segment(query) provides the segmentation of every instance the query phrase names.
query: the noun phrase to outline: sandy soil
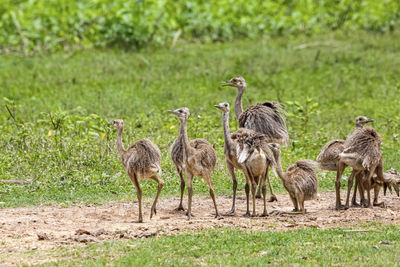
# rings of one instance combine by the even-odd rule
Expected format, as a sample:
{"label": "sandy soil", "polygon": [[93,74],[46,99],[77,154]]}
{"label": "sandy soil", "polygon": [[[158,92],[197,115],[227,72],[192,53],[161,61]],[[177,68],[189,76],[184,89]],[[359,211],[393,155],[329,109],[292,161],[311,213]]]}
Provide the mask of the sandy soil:
{"label": "sandy soil", "polygon": [[[282,212],[291,211],[293,207],[287,194],[278,195],[278,202],[267,203],[267,209],[271,214],[267,217],[244,217],[245,209],[245,195],[239,195],[237,201],[237,210],[235,216],[224,216],[218,219],[214,219],[214,209],[211,199],[207,196],[193,196],[193,217],[191,221],[187,221],[184,211],[174,211],[179,201],[178,198],[161,198],[158,206],[157,215],[150,221],[149,216],[151,204],[150,199],[144,201],[144,223],[131,223],[137,219],[138,202],[112,202],[101,206],[87,205],[68,207],[44,206],[0,209],[0,253],[12,253],[30,250],[40,250],[58,247],[125,238],[140,238],[152,236],[175,235],[187,231],[219,227],[233,227],[248,230],[264,230],[281,231],[305,227],[328,228],[356,226],[361,223],[367,222],[400,223],[400,199],[394,195],[389,195],[380,198],[387,204],[386,208],[375,207],[371,209],[361,208],[354,208],[344,211],[335,211],[334,206],[335,192],[323,192],[318,199],[306,202],[307,215],[282,214]],[[231,198],[226,196],[218,196],[217,202],[221,214],[227,211],[231,208]],[[257,211],[260,215],[262,211],[262,200],[258,199],[257,204]],[[19,263],[10,259],[9,263]],[[342,191],[342,198],[346,192]],[[184,206],[186,207],[186,196]]]}

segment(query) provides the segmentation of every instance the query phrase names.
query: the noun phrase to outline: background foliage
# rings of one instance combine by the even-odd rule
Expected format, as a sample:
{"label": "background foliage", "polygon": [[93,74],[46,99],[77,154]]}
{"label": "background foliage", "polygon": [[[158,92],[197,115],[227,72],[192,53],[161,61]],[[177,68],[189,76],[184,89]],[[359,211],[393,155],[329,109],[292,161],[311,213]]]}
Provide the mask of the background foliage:
{"label": "background foliage", "polygon": [[323,0],[319,1],[311,0],[256,0],[252,1],[242,0],[203,1],[169,0],[79,0],[75,1],[63,0],[1,0],[0,5],[0,48],[3,52],[20,51],[29,54],[38,52],[85,47],[93,47],[120,46],[130,48],[138,48],[150,45],[171,45],[179,37],[185,40],[196,41],[230,41],[239,37],[256,38],[262,36],[301,33],[310,34],[327,30],[348,29],[353,30],[358,29],[381,32],[391,31],[400,24],[400,2],[392,0]]}
{"label": "background foliage", "polygon": [[[115,130],[106,123],[116,118],[125,118],[124,144],[128,146],[140,138],[148,137],[160,147],[163,156],[162,165],[165,184],[162,196],[179,194],[179,178],[168,154],[169,147],[178,134],[179,121],[165,110],[186,106],[190,108],[192,115],[188,122],[189,138],[205,138],[213,144],[218,154],[218,164],[213,178],[217,194],[231,194],[231,181],[224,165],[221,112],[213,107],[217,103],[228,101],[232,104],[237,90],[220,86],[220,82],[237,75],[244,75],[249,86],[244,95],[244,107],[256,102],[267,100],[279,101],[285,105],[289,134],[292,142],[282,151],[284,169],[299,159],[315,159],[324,144],[334,138],[345,138],[354,128],[354,118],[359,115],[365,115],[375,119],[374,126],[381,135],[385,169],[392,167],[399,169],[398,159],[400,155],[398,139],[400,128],[400,82],[400,45],[398,32],[383,35],[360,32],[344,33],[339,31],[310,37],[304,35],[264,38],[256,41],[242,40],[218,44],[177,44],[174,48],[144,49],[139,52],[126,52],[119,50],[83,50],[68,54],[61,53],[32,57],[0,55],[0,93],[1,97],[0,124],[0,201],[7,206],[47,203],[105,202],[114,199],[135,199],[135,190],[123,169],[115,148]],[[334,173],[320,172],[320,190],[333,190]],[[32,183],[24,185],[2,184],[2,179],[33,179]],[[153,181],[141,182],[145,194],[154,196],[156,187]],[[195,179],[195,193],[208,192],[207,187],[200,179]],[[281,181],[271,174],[275,190],[282,190]],[[232,110],[231,130],[237,129],[237,123]],[[243,191],[244,179],[240,175],[239,189]]]}

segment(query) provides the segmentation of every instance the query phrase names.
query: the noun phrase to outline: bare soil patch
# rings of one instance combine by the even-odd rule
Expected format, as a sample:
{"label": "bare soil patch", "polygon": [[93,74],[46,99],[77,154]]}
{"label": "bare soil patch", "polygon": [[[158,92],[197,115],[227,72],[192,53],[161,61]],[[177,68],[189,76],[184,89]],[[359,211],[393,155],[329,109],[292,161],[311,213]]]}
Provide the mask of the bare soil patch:
{"label": "bare soil patch", "polygon": [[[344,211],[338,211],[334,210],[335,200],[335,192],[322,192],[318,199],[306,202],[307,215],[281,214],[282,210],[288,212],[292,210],[292,204],[287,194],[278,194],[278,202],[267,203],[267,209],[271,214],[267,217],[257,217],[249,218],[243,216],[246,210],[245,195],[238,195],[236,216],[224,216],[218,219],[214,219],[214,211],[212,200],[207,196],[196,195],[193,199],[193,212],[194,216],[191,221],[187,221],[185,211],[174,211],[179,202],[179,198],[162,198],[159,202],[156,216],[150,221],[149,216],[152,199],[144,200],[144,224],[132,223],[137,217],[138,206],[136,202],[112,202],[102,206],[86,205],[68,207],[44,206],[0,209],[0,253],[12,253],[30,250],[43,250],[62,246],[84,244],[91,242],[99,242],[124,238],[142,238],[152,236],[175,235],[186,231],[220,227],[233,227],[248,230],[264,230],[281,231],[307,227],[324,228],[350,227],[367,222],[400,223],[400,199],[392,194],[381,198],[387,204],[386,208],[375,207],[371,209],[363,208],[354,208]],[[221,213],[228,211],[231,206],[231,197],[225,196],[217,196],[217,203]],[[262,211],[262,200],[257,199],[257,211],[260,215]],[[10,259],[9,263],[19,263]],[[342,198],[346,192],[342,191]]]}

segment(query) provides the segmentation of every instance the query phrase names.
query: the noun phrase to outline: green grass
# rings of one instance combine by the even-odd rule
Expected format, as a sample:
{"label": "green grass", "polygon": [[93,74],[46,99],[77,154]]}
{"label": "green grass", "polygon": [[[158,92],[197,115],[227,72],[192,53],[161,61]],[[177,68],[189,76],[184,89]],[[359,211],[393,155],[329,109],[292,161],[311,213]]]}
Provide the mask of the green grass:
{"label": "green grass", "polygon": [[[179,181],[167,151],[178,133],[179,122],[165,110],[186,106],[190,108],[192,115],[188,124],[190,137],[206,138],[215,146],[219,160],[213,179],[217,194],[231,194],[231,182],[224,165],[223,156],[223,135],[220,112],[212,105],[225,101],[234,102],[236,90],[220,87],[220,82],[237,75],[245,76],[248,86],[244,99],[244,106],[266,100],[280,101],[286,105],[287,121],[291,143],[283,152],[283,166],[286,167],[299,159],[315,159],[324,144],[334,138],[344,138],[354,129],[354,118],[358,115],[365,115],[376,120],[373,125],[381,135],[385,168],[400,168],[398,161],[400,155],[399,144],[393,137],[399,133],[400,89],[400,50],[399,33],[388,34],[346,33],[339,31],[311,37],[304,36],[263,39],[256,41],[241,40],[223,44],[180,44],[172,49],[145,49],[140,52],[126,52],[114,50],[91,50],[32,57],[0,55],[0,95],[4,97],[0,117],[0,179],[34,179],[33,183],[26,185],[0,184],[0,202],[4,202],[3,206],[14,206],[61,203],[68,205],[81,202],[101,203],[113,200],[136,198],[134,189],[122,167],[115,149],[115,131],[105,123],[115,118],[125,118],[124,142],[126,146],[139,138],[148,137],[160,146],[163,156],[162,166],[165,185],[162,196],[178,195]],[[320,190],[332,190],[334,173],[320,176]],[[152,181],[142,183],[145,196],[155,195],[156,185]],[[295,49],[299,44],[330,41],[330,46],[316,46],[305,49]],[[195,180],[195,193],[207,193],[207,187],[201,180]],[[274,187],[282,191],[280,179],[273,178]],[[237,124],[232,111],[231,128],[236,130]],[[10,108],[17,121],[10,117],[5,105]],[[245,179],[241,176],[239,189],[243,189]]]}
{"label": "green grass", "polygon": [[185,266],[202,265],[225,266],[263,266],[267,265],[284,266],[290,265],[357,266],[397,266],[400,259],[398,252],[400,248],[400,225],[385,226],[377,224],[369,224],[356,229],[331,229],[327,230],[305,229],[282,232],[259,231],[249,232],[228,228],[220,228],[216,229],[165,237],[155,237],[144,239],[129,240],[90,244],[82,248],[67,247],[51,250],[25,252],[13,255],[30,262],[45,259],[56,258],[60,261],[47,265],[66,266],[101,266],[109,264],[116,266]]}

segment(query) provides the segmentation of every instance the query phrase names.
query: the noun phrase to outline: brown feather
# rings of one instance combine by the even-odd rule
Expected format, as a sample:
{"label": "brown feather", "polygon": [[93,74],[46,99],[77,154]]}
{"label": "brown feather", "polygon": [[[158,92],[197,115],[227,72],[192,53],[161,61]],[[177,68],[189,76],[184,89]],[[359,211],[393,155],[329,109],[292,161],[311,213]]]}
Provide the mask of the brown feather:
{"label": "brown feather", "polygon": [[338,162],[340,159],[339,154],[344,151],[344,146],[345,140],[332,140],[325,145],[319,154],[317,158],[317,162],[318,162],[320,168],[325,170],[336,171],[336,167]]}
{"label": "brown feather", "polygon": [[265,134],[268,139],[268,142],[272,143],[286,144],[289,142],[289,138],[286,125],[284,118],[282,109],[279,103],[267,101],[262,103],[253,104],[241,113],[238,119],[239,123],[239,127],[249,129]]}
{"label": "brown feather", "polygon": [[130,147],[129,147],[127,151],[127,155],[133,155],[128,159],[129,164],[128,168],[140,173],[144,173],[150,168],[154,167],[154,164],[160,168],[161,164],[161,153],[158,147],[154,144],[148,139],[141,139],[134,144]]}
{"label": "brown feather", "polygon": [[[175,165],[180,169],[182,169],[183,161],[183,138],[182,136],[178,136],[178,138],[176,139],[171,147],[171,157]],[[190,143],[191,147],[196,148],[200,145],[206,143],[210,144],[205,140],[203,139],[192,139],[194,140],[190,140]]]}
{"label": "brown feather", "polygon": [[304,193],[304,199],[306,200],[311,199],[315,197],[317,193],[318,181],[316,173],[313,167],[308,161],[300,160],[288,167],[285,174],[286,174],[287,180],[284,181],[285,188],[291,193],[291,192],[295,193],[296,191]]}
{"label": "brown feather", "polygon": [[275,165],[275,161],[273,155],[270,150],[268,146],[269,140],[265,135],[258,132],[252,131],[254,130],[244,128],[240,128],[235,132],[231,134],[231,136],[232,140],[236,142],[239,146],[242,151],[246,143],[249,147],[249,155],[250,155],[256,150],[262,150],[271,166]]}
{"label": "brown feather", "polygon": [[375,165],[379,163],[382,157],[380,146],[381,142],[381,139],[379,135],[376,130],[371,127],[362,127],[364,128],[359,128],[354,131],[346,141],[344,145],[345,149],[344,149],[343,153],[352,153],[357,154],[362,163],[364,167],[369,169],[369,167]]}

